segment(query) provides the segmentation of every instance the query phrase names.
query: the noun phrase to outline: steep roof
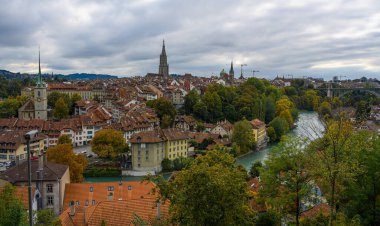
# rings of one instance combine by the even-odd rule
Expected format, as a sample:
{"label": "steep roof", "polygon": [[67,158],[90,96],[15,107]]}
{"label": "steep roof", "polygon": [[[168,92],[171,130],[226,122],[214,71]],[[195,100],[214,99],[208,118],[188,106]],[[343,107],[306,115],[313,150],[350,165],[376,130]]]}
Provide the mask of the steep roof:
{"label": "steep roof", "polygon": [[[157,203],[155,198],[141,198],[140,199],[109,201],[102,201],[93,206],[86,208],[81,208],[75,207],[75,216],[70,216],[70,208],[63,212],[60,216],[61,222],[63,226],[97,226],[101,225],[103,220],[108,226],[134,225],[133,221],[135,214],[145,221],[155,219],[157,216]],[[160,204],[160,217],[167,219],[169,211],[169,201],[164,203]]]}
{"label": "steep roof", "polygon": [[79,202],[79,206],[84,207],[87,200],[88,202],[88,206],[92,206],[92,200],[95,200],[95,203],[108,200],[108,196],[111,191],[112,193],[113,200],[125,200],[136,199],[144,197],[151,197],[155,198],[157,196],[150,194],[155,185],[154,183],[143,183],[135,181],[128,182],[111,182],[89,183],[76,183],[66,184],[64,202],[63,210],[69,208],[70,201]]}
{"label": "steep roof", "polygon": [[164,139],[160,131],[158,130],[152,130],[154,131],[149,131],[137,133],[138,134],[133,134],[130,140],[129,139],[130,143],[158,143],[164,141]]}
{"label": "steep roof", "polygon": [[170,129],[162,129],[163,134],[166,139],[169,140],[181,140],[188,139],[191,137],[188,135],[189,134],[178,129],[168,128]]}
{"label": "steep roof", "polygon": [[[28,180],[27,173],[27,161],[24,161],[18,165],[8,169],[0,175],[0,178],[5,180],[11,183],[12,184],[14,184],[18,182],[25,182]],[[43,179],[46,181],[57,181],[58,178],[62,178],[62,177],[68,169],[69,168],[67,165],[59,164],[48,162],[45,166],[44,164],[43,173],[44,171]],[[36,181],[37,179],[38,164],[38,160],[32,160],[31,163],[32,181]]]}
{"label": "steep roof", "polygon": [[258,119],[253,119],[255,120],[250,121],[251,124],[254,129],[258,129],[266,125],[265,124],[265,123]]}

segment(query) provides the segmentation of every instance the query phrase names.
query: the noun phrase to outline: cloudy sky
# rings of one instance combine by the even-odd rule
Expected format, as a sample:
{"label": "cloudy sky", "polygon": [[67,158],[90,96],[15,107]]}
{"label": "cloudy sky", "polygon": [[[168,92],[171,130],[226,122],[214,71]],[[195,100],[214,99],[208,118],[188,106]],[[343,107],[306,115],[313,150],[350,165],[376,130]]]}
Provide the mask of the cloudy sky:
{"label": "cloudy sky", "polygon": [[330,78],[334,75],[345,75],[351,78],[365,76],[380,78],[380,0],[198,0],[118,0],[112,1],[66,0],[42,1],[0,0],[0,68],[16,72],[30,72],[35,73],[38,69],[38,46],[41,45],[41,56],[43,72],[68,74],[76,72],[112,74],[122,76],[144,75],[148,72],[158,72],[159,57],[163,38],[166,43],[170,73],[189,73],[200,76],[208,76],[219,73],[222,68],[228,69],[231,59],[235,64],[235,74],[240,74],[240,64],[248,64],[243,69],[246,75],[252,75],[252,70],[259,70],[256,76],[269,78],[277,75],[312,76]]}

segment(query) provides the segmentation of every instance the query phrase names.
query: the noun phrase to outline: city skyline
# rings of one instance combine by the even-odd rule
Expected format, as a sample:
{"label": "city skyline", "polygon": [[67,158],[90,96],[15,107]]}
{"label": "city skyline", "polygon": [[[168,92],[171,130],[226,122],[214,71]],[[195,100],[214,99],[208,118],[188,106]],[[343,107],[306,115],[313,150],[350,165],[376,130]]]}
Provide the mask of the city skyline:
{"label": "city skyline", "polygon": [[240,74],[240,64],[248,64],[243,68],[245,77],[252,76],[252,70],[261,71],[254,76],[270,78],[291,74],[296,77],[311,76],[330,79],[335,75],[345,75],[350,79],[365,76],[379,78],[380,70],[380,42],[378,38],[380,33],[380,3],[372,0],[358,1],[338,1],[312,0],[307,3],[296,1],[289,1],[285,4],[280,1],[263,2],[259,1],[201,1],[197,2],[175,1],[156,1],[150,0],[134,2],[114,1],[53,1],[36,2],[20,1],[2,2],[0,29],[0,68],[15,72],[36,73],[38,69],[38,45],[41,45],[41,61],[43,73],[94,73],[124,76],[144,75],[149,72],[156,73],[163,40],[165,38],[166,50],[171,73],[181,74],[188,73],[198,76],[218,75],[222,69],[228,70],[231,60],[235,61],[235,75]]}

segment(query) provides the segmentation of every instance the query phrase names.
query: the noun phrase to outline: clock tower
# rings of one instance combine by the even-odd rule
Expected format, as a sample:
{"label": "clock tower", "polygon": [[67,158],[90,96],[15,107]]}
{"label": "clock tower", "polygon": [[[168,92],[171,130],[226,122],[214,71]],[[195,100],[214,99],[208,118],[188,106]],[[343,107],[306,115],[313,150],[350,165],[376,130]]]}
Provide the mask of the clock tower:
{"label": "clock tower", "polygon": [[36,87],[34,89],[34,118],[36,119],[40,119],[47,120],[47,83],[43,82],[41,74],[40,57],[40,51],[39,53],[39,73],[38,75]]}

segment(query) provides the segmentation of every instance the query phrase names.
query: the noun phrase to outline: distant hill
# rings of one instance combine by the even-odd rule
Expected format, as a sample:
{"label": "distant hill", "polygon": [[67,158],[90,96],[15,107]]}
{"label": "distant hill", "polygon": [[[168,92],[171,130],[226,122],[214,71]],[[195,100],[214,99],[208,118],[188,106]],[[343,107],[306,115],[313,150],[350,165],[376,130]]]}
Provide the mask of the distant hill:
{"label": "distant hill", "polygon": [[[45,80],[48,79],[52,79],[57,78],[70,80],[81,79],[86,80],[99,79],[103,79],[118,78],[117,76],[104,74],[95,74],[79,73],[75,73],[73,74],[66,75],[58,74],[42,74],[42,76]],[[7,79],[15,79],[34,78],[38,75],[36,74],[30,74],[24,73],[22,74],[19,72],[16,73],[5,70],[0,69],[0,76],[4,77]]]}
{"label": "distant hill", "polygon": [[65,75],[64,78],[69,79],[84,79],[88,80],[97,79],[102,79],[119,78],[116,76],[104,74],[94,74],[80,73],[76,73],[74,74]]}

